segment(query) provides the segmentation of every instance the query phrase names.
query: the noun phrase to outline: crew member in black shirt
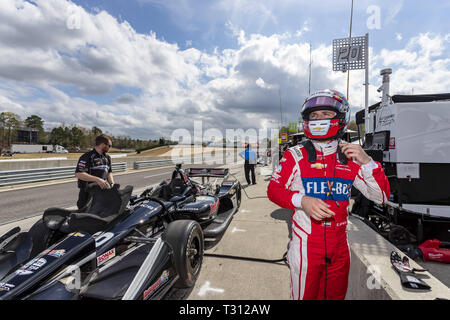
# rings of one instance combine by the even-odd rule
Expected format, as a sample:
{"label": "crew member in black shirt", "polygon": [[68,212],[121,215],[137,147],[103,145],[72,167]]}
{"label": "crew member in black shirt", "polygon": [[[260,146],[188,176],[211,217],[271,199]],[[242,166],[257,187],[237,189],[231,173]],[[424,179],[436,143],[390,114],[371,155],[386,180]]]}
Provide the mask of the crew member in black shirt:
{"label": "crew member in black shirt", "polygon": [[89,182],[96,182],[102,189],[111,188],[114,184],[114,180],[111,168],[111,160],[110,156],[106,154],[112,146],[112,139],[106,135],[102,134],[95,138],[95,147],[90,151],[82,155],[79,159],[75,172],[75,177],[78,178],[79,197],[77,203],[78,209],[82,209],[88,204],[89,198],[89,194],[86,189]]}

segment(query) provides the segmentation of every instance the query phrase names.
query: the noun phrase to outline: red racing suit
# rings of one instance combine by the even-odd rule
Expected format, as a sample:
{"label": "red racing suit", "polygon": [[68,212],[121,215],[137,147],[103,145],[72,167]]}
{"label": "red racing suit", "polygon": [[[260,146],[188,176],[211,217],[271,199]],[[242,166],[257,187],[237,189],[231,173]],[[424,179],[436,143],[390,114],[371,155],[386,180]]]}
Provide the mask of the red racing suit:
{"label": "red racing suit", "polygon": [[[344,299],[346,295],[350,265],[350,257],[346,231],[347,221],[347,209],[351,193],[352,185],[362,192],[365,197],[379,204],[384,202],[389,198],[390,190],[388,181],[380,164],[372,160],[363,166],[348,158],[347,164],[341,163],[337,154],[337,148],[338,142],[335,140],[327,144],[312,141],[316,154],[316,162],[311,164],[308,160],[308,153],[303,145],[294,146],[285,152],[279,166],[272,175],[267,191],[268,198],[281,207],[294,210],[291,237],[288,253],[291,278],[291,298],[296,300],[335,299]],[[321,221],[316,221],[301,209],[301,200],[304,195],[321,199],[330,205],[329,209],[336,213],[334,217]]]}

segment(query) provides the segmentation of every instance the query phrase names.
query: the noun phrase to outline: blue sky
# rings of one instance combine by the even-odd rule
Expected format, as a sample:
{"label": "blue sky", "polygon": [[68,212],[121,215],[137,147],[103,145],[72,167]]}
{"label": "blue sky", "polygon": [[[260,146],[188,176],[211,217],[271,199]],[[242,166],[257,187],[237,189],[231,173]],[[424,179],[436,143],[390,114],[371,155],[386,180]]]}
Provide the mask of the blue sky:
{"label": "blue sky", "polygon": [[[304,22],[308,22],[310,32],[304,38],[316,45],[341,37],[347,36],[349,31],[351,0],[307,1],[230,1],[229,11],[221,8],[218,3],[210,0],[173,1],[145,0],[79,0],[74,2],[91,11],[104,10],[119,19],[128,21],[138,33],[156,32],[157,36],[171,43],[176,43],[183,48],[187,41],[192,41],[193,46],[201,50],[213,51],[216,46],[220,49],[236,48],[236,44],[225,24],[230,21],[247,33],[273,34],[294,33],[302,28]],[[450,3],[437,0],[430,1],[404,0],[385,1],[354,1],[353,35],[363,35],[367,32],[371,32],[371,43],[375,48],[386,47],[393,49],[401,47],[402,41],[394,41],[398,32],[405,40],[420,33],[432,32],[439,33],[447,33],[450,28],[449,19],[445,18],[450,12]],[[367,19],[372,15],[366,11],[369,6],[377,6],[380,10],[380,29],[367,27]],[[248,4],[241,15],[234,13],[233,5],[237,3],[235,11],[241,8],[239,4]],[[270,11],[270,16],[259,20],[265,14],[258,8],[258,3]],[[227,14],[210,16],[214,12],[227,12]]]}
{"label": "blue sky", "polygon": [[[346,76],[331,70],[331,45],[333,39],[348,37],[351,0],[262,0],[258,1],[232,0],[44,0],[37,1],[1,0],[0,8],[0,111],[14,111],[24,118],[31,114],[37,114],[44,118],[47,128],[61,124],[89,127],[98,126],[115,135],[126,135],[137,138],[169,137],[174,130],[181,128],[192,130],[195,120],[204,122],[204,127],[217,128],[222,131],[228,128],[260,128],[278,125],[280,91],[285,122],[298,119],[298,110],[307,94],[308,82],[309,42],[313,49],[312,90],[331,88],[346,92]],[[353,36],[361,36],[368,32],[370,37],[370,103],[378,102],[379,71],[387,66],[393,69],[391,89],[394,93],[425,93],[450,92],[449,29],[450,3],[446,1],[388,0],[357,0],[354,7]],[[350,78],[350,104],[359,109],[364,102],[363,71],[353,71]]]}

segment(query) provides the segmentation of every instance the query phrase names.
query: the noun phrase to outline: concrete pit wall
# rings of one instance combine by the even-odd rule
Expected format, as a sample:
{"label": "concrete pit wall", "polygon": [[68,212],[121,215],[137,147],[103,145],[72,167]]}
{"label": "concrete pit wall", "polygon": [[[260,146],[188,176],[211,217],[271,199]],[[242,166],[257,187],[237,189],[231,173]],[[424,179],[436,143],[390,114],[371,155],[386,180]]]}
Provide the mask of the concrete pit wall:
{"label": "concrete pit wall", "polygon": [[[406,289],[403,288],[400,282],[400,278],[390,263],[390,253],[395,250],[402,256],[406,255],[356,217],[350,217],[348,227],[348,241],[350,246],[351,258],[351,265],[349,279],[349,285],[346,298],[348,300],[432,300],[439,298],[450,299],[450,289],[433,276],[428,272],[420,272],[418,277],[432,287],[430,291]],[[410,266],[421,269],[422,267],[410,258]]]}

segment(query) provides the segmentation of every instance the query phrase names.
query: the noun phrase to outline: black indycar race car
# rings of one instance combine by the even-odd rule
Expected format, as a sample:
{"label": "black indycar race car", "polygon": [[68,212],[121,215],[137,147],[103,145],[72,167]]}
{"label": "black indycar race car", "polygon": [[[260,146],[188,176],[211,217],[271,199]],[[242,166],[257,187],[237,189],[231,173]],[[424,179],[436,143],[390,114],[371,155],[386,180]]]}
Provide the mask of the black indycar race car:
{"label": "black indycar race car", "polygon": [[[138,196],[132,196],[132,186],[120,190],[117,184],[110,189],[102,190],[96,186],[89,186],[92,199],[85,212],[73,211],[56,208],[47,209],[42,218],[27,232],[23,232],[17,227],[0,237],[0,299],[64,300],[71,299],[120,299],[127,300],[160,299],[173,287],[192,287],[198,277],[203,260],[204,238],[214,238],[224,232],[240,205],[241,187],[238,181],[228,181],[228,169],[190,169],[185,173],[178,164],[170,181],[164,181],[154,189],[148,188]],[[209,182],[201,183],[194,181],[194,176],[204,179],[217,178],[227,180],[213,187]]]}

